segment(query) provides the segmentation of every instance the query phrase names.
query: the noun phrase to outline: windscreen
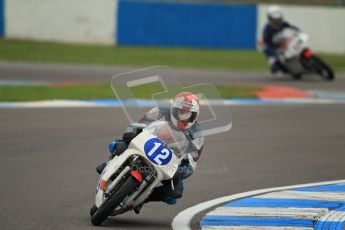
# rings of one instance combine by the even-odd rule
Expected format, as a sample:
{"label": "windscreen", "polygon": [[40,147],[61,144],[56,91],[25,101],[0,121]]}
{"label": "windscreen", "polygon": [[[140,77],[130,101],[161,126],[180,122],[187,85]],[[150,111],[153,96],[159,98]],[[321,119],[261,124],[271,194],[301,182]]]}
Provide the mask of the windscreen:
{"label": "windscreen", "polygon": [[179,158],[183,157],[186,152],[189,143],[185,135],[181,130],[177,129],[173,126],[171,122],[163,121],[156,121],[144,128],[152,134],[158,137],[166,146],[167,147],[173,151],[175,155]]}

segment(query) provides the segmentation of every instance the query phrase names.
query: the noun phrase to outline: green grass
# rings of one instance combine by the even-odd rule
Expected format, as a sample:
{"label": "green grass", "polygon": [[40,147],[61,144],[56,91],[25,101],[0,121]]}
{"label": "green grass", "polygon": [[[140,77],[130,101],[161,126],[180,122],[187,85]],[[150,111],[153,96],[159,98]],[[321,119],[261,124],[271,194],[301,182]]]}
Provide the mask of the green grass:
{"label": "green grass", "polygon": [[[110,84],[83,84],[81,85],[59,86],[0,86],[0,101],[10,102],[21,101],[31,101],[44,100],[63,99],[83,100],[96,99],[114,99],[116,98],[111,89]],[[255,94],[261,89],[257,87],[245,86],[219,86],[218,89],[222,97],[225,98],[243,97],[250,98],[255,97]],[[132,89],[136,98],[151,98],[151,94],[159,92],[162,88],[158,85],[151,86],[144,86]]]}
{"label": "green grass", "polygon": [[[42,42],[23,41],[11,40],[0,40],[0,60],[58,63],[106,64],[107,65],[130,66],[142,67],[147,66],[166,65],[177,68],[219,69],[243,71],[268,71],[267,62],[262,53],[254,51],[214,49],[180,48],[164,48],[142,47],[125,47],[105,46],[87,45],[65,44]],[[345,71],[345,55],[320,55],[337,71]]]}

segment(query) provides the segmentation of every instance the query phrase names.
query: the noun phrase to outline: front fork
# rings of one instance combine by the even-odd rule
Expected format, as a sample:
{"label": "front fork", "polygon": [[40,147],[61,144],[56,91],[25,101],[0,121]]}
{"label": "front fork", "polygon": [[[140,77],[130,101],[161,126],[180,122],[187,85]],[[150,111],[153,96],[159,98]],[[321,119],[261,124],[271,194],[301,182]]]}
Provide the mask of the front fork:
{"label": "front fork", "polygon": [[[121,176],[119,175],[116,179],[117,181],[117,179],[121,180],[124,175],[128,174],[128,173],[140,183],[140,185],[131,195],[126,198],[125,199],[120,205],[122,209],[129,209],[138,205],[142,202],[140,198],[137,203],[137,200],[139,197],[144,191],[144,190],[148,188],[156,178],[157,176],[155,171],[150,171],[150,173],[144,172],[141,171],[141,160],[140,156],[136,155],[135,155],[128,166],[121,172]],[[115,186],[109,188],[110,191],[115,188],[117,183],[119,183],[118,180],[115,184],[114,182]],[[148,167],[145,163],[144,166]],[[147,197],[143,198],[146,199]]]}

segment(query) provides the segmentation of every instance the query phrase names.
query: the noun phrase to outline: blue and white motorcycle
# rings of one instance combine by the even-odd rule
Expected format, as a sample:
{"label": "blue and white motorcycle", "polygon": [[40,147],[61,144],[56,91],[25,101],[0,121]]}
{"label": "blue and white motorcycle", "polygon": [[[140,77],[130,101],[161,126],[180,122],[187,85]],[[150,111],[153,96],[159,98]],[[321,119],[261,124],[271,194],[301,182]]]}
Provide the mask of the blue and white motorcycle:
{"label": "blue and white motorcycle", "polygon": [[121,214],[134,208],[142,204],[156,187],[160,185],[163,180],[172,180],[183,158],[188,147],[188,142],[183,132],[173,127],[170,122],[164,121],[156,121],[149,125],[138,135],[131,141],[126,151],[110,160],[100,176],[96,191],[95,204],[90,211],[92,225],[99,225],[109,216],[113,216]]}

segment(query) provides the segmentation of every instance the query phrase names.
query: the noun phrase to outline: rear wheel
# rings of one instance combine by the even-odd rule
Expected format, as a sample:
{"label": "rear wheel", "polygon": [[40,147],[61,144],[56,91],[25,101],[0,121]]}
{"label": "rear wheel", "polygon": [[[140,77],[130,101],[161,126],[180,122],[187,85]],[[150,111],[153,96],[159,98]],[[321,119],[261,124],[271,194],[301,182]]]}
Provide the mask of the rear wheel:
{"label": "rear wheel", "polygon": [[[91,219],[92,224],[97,226],[101,224],[112,212],[124,199],[127,196],[134,191],[138,187],[140,183],[134,178],[130,175],[123,184],[102,204],[92,216]],[[90,213],[91,215],[91,210]]]}

